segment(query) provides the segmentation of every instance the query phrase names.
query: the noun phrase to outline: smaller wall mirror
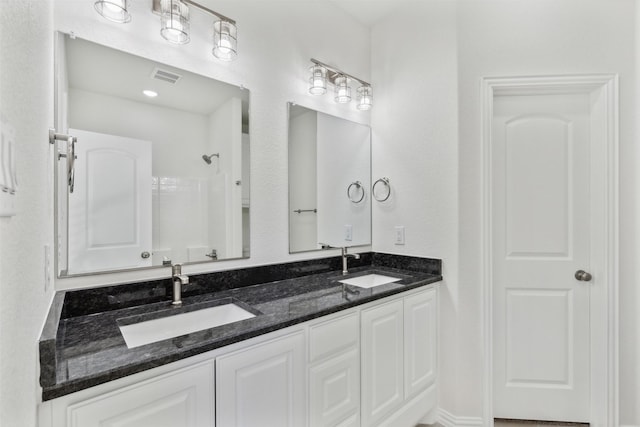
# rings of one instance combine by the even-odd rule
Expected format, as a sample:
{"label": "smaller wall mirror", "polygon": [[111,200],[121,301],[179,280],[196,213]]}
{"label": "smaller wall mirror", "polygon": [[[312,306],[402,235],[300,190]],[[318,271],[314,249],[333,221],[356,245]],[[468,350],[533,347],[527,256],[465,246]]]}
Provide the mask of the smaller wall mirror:
{"label": "smaller wall mirror", "polygon": [[77,138],[73,171],[67,159],[71,158],[67,141],[58,142],[57,150],[67,155],[57,161],[57,228],[60,245],[58,261],[59,275],[65,276],[185,263],[215,261],[249,256],[249,143],[248,127],[249,91],[226,83],[81,39],[59,33],[56,45],[56,128]]}
{"label": "smaller wall mirror", "polygon": [[346,120],[290,103],[289,112],[288,164],[289,168],[289,253],[309,251],[332,247],[371,245],[371,134],[369,126]]}

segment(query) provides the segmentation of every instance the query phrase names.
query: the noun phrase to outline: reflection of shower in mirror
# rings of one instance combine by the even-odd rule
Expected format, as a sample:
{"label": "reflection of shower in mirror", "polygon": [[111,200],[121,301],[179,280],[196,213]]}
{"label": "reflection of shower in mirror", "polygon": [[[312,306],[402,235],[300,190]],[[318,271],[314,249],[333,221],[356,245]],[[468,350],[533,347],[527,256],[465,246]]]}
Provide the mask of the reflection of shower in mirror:
{"label": "reflection of shower in mirror", "polygon": [[214,153],[210,155],[203,155],[202,157],[205,162],[210,165],[212,162],[212,157],[216,157],[219,158],[219,153]]}

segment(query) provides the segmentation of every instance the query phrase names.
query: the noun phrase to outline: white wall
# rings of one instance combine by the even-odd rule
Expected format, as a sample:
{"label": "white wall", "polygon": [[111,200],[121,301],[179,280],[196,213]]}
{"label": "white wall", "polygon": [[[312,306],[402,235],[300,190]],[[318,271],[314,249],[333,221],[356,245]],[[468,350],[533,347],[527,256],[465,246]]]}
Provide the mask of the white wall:
{"label": "white wall", "polygon": [[[377,99],[372,121],[374,132],[374,176],[389,175],[397,198],[388,206],[374,206],[374,250],[444,258],[446,285],[443,289],[441,364],[443,368],[441,402],[444,409],[454,415],[476,419],[482,415],[482,355],[479,276],[480,270],[480,118],[479,79],[484,76],[506,76],[579,73],[619,73],[621,86],[620,118],[620,421],[622,425],[640,425],[639,326],[638,257],[638,179],[635,171],[638,161],[635,102],[637,45],[634,41],[636,7],[633,0],[473,0],[455,2],[413,3],[373,28],[372,74]],[[407,245],[397,248],[390,244],[390,228],[401,221],[407,222]],[[459,239],[457,249],[448,239]]]}
{"label": "white wall", "polygon": [[[620,369],[621,394],[620,399],[621,424],[640,424],[637,375],[638,345],[634,335],[640,318],[637,313],[637,240],[624,237],[635,235],[636,200],[639,189],[634,170],[638,163],[634,127],[634,91],[635,83],[634,56],[638,54],[634,41],[635,2],[630,0],[565,0],[561,1],[525,1],[461,2],[458,15],[460,129],[460,225],[461,229],[460,286],[470,290],[461,295],[461,311],[467,314],[459,319],[465,331],[473,335],[477,330],[479,290],[476,286],[479,268],[479,220],[480,136],[478,79],[483,76],[564,74],[571,73],[618,73],[620,77],[620,250],[620,299],[623,303],[620,312],[620,350],[622,355]],[[478,383],[477,366],[472,366],[463,375]],[[476,354],[475,345],[460,349],[469,354]],[[466,404],[466,411],[476,413],[478,407]],[[466,389],[474,393],[479,391],[473,386]]]}
{"label": "white wall", "polygon": [[[211,55],[209,19],[194,10],[191,27],[191,44],[175,47],[158,36],[158,17],[149,11],[147,2],[132,2],[132,22],[124,25],[110,23],[96,14],[90,2],[71,0],[57,0],[55,11],[55,28],[64,31],[74,31],[76,36],[237,85],[243,85],[251,91],[250,131],[251,139],[251,259],[187,266],[184,270],[189,274],[204,271],[218,270],[335,255],[337,251],[288,255],[287,102],[291,101],[321,111],[363,123],[369,123],[368,113],[357,112],[354,102],[351,106],[336,105],[331,96],[313,97],[307,94],[309,59],[313,57],[338,67],[365,80],[370,78],[370,31],[329,2],[241,0],[203,1],[205,5],[238,21],[238,59],[231,63],[220,62]],[[91,286],[157,277],[169,277],[168,269],[57,280],[57,289]]]}
{"label": "white wall", "polygon": [[[414,2],[374,27],[372,31],[372,70],[375,105],[372,111],[373,159],[372,180],[387,176],[391,185],[391,197],[384,203],[373,201],[373,247],[375,251],[438,258],[443,259],[444,283],[441,288],[440,313],[440,385],[441,401],[449,411],[456,413],[456,396],[465,392],[456,381],[458,331],[457,326],[459,287],[457,279],[458,189],[456,18],[455,2]],[[405,246],[395,245],[394,226],[405,226]]]}
{"label": "white wall", "polygon": [[53,243],[52,188],[52,150],[47,141],[48,128],[53,125],[53,67],[52,8],[50,2],[21,0],[17,1],[3,1],[0,7],[0,111],[16,130],[17,165],[19,185],[17,196],[18,215],[11,218],[0,218],[0,288],[2,295],[0,299],[0,426],[35,426],[38,395],[37,342],[52,294],[52,285],[45,291],[45,276],[44,247]]}

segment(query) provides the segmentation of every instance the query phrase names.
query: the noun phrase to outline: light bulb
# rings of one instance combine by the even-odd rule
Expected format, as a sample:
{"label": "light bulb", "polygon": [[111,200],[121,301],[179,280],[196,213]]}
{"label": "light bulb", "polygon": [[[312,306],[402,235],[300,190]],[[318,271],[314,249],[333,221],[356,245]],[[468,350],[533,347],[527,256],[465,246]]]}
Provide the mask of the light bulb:
{"label": "light bulb", "polygon": [[366,111],[372,109],[372,90],[371,86],[363,85],[357,89],[358,101],[357,108],[362,111]]}
{"label": "light bulb", "polygon": [[340,76],[335,78],[335,102],[340,103],[347,103],[351,101],[351,89],[348,85],[348,78],[344,76]]}
{"label": "light bulb", "polygon": [[182,2],[179,0],[162,0],[161,5],[161,36],[171,43],[180,44],[185,44],[190,41],[189,30],[189,8],[187,4]]}
{"label": "light bulb", "polygon": [[128,10],[128,0],[99,0],[94,3],[94,7],[97,12],[106,19],[113,22],[122,23],[130,22],[131,16]]}
{"label": "light bulb", "polygon": [[237,54],[237,29],[234,23],[222,20],[214,22],[213,26],[214,30],[213,41],[214,46],[212,50],[213,55],[217,58],[226,61],[230,61],[236,58]]}
{"label": "light bulb", "polygon": [[326,79],[327,69],[320,65],[315,65],[309,68],[312,74],[309,81],[310,82],[309,93],[313,95],[321,95],[325,93],[327,89],[326,84]]}

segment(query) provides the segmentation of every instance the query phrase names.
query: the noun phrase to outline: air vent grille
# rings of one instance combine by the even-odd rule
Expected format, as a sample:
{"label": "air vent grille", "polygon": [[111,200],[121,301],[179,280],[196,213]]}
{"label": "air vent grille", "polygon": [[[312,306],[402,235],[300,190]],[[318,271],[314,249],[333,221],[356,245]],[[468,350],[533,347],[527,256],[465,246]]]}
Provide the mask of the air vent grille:
{"label": "air vent grille", "polygon": [[155,68],[152,73],[151,78],[167,82],[172,84],[176,84],[182,77],[182,76],[173,72],[169,71],[159,68]]}

